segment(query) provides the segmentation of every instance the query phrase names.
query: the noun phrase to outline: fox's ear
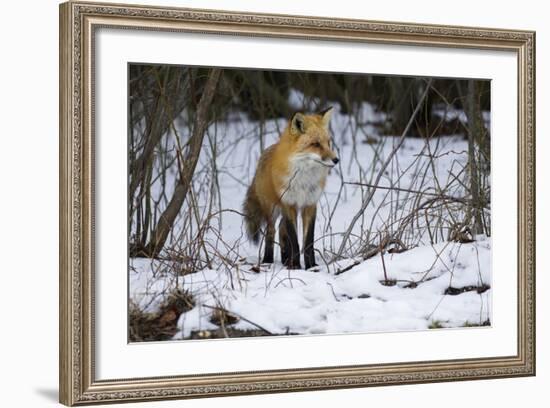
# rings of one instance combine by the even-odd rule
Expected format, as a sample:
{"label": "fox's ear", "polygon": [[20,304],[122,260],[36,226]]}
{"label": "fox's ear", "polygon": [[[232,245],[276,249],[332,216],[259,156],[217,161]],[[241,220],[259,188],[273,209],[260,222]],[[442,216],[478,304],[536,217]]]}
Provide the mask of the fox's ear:
{"label": "fox's ear", "polygon": [[297,134],[301,134],[305,132],[305,117],[303,113],[297,112],[292,116],[291,121],[291,130],[292,132]]}
{"label": "fox's ear", "polygon": [[333,107],[330,107],[320,112],[319,113],[319,114],[322,118],[322,123],[325,128],[328,128],[329,123],[332,115]]}

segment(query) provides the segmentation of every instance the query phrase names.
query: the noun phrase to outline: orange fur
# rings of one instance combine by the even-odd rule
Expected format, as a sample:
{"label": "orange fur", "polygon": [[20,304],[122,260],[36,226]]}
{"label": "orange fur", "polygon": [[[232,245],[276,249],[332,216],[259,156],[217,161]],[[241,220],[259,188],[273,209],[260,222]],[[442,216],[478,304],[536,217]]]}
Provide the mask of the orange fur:
{"label": "orange fur", "polygon": [[257,243],[259,239],[261,226],[267,225],[267,241],[274,232],[274,224],[280,215],[289,219],[295,228],[298,212],[303,216],[304,240],[310,223],[314,218],[316,203],[324,188],[329,169],[339,162],[332,148],[328,127],[332,109],[318,114],[306,115],[298,112],[292,117],[277,143],[266,149],[260,157],[252,184],[249,188],[244,206],[249,236]]}

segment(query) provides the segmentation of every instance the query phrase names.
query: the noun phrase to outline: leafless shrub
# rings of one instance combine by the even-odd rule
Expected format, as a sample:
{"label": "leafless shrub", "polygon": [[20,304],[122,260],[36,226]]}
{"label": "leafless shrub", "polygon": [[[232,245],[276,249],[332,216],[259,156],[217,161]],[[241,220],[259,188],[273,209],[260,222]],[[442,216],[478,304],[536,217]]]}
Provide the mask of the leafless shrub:
{"label": "leafless shrub", "polygon": [[168,294],[156,312],[145,312],[133,302],[130,302],[129,313],[129,339],[134,342],[166,340],[172,338],[177,331],[177,322],[180,315],[191,309],[195,306],[194,300],[190,293],[177,289]]}
{"label": "leafless shrub", "polygon": [[[249,181],[235,176],[227,160],[236,151],[248,151],[241,168],[253,170],[259,155],[282,130],[287,115],[295,108],[315,109],[325,107],[328,101],[337,101],[345,119],[334,139],[336,149],[350,148],[349,160],[333,170],[338,187],[335,199],[322,198],[318,206],[318,222],[323,233],[316,240],[319,263],[334,274],[345,273],[365,259],[379,257],[385,272],[384,285],[397,284],[386,269],[385,256],[406,251],[417,246],[449,241],[465,243],[475,240],[477,234],[491,235],[489,132],[482,115],[484,86],[472,81],[450,81],[414,79],[385,79],[297,73],[287,76],[264,72],[240,74],[235,70],[224,70],[223,74],[209,69],[139,68],[131,80],[129,155],[129,238],[131,256],[155,257],[165,272],[172,276],[173,289],[156,294],[164,299],[157,313],[146,313],[130,302],[130,338],[137,342],[171,336],[179,315],[193,301],[180,292],[178,302],[179,278],[204,270],[218,270],[227,276],[225,283],[233,289],[246,290],[247,273],[265,272],[266,268],[243,255],[244,235],[228,239],[224,233],[230,216],[243,217],[222,191],[220,179],[223,174],[245,188]],[[221,301],[207,308],[211,322],[219,326],[219,332],[198,331],[191,336],[224,337],[237,335],[232,325],[244,317],[226,309]],[[345,229],[333,221],[339,205],[351,201],[360,203]],[[422,139],[423,147],[405,166],[400,159],[406,141],[414,136]],[[441,134],[462,135],[469,143],[465,151],[449,150],[444,144]],[[383,120],[375,121],[358,108],[365,100],[386,112]],[[295,278],[275,279],[282,272],[275,267],[269,269],[268,286],[300,284]],[[290,106],[289,95],[295,89],[303,93],[302,106]],[[445,178],[438,170],[440,162],[453,162]],[[406,283],[411,289],[430,278],[427,272],[420,280]],[[366,145],[373,159],[366,161],[359,151]],[[336,262],[344,258],[354,260],[349,266],[341,267]],[[448,115],[458,110],[465,115],[465,119]],[[242,122],[251,120],[255,123],[252,128],[244,126]],[[433,115],[435,99],[441,114]],[[242,131],[227,133],[228,126]],[[216,287],[209,287],[209,291],[216,296]],[[258,333],[268,332],[258,327]]]}

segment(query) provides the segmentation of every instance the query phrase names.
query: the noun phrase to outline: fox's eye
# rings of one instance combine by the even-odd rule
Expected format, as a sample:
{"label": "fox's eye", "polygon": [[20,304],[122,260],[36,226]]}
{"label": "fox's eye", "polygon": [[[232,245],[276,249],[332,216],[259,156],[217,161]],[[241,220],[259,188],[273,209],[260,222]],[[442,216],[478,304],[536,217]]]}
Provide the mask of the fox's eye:
{"label": "fox's eye", "polygon": [[321,147],[321,144],[319,142],[315,142],[311,144],[313,145],[312,146],[317,148]]}

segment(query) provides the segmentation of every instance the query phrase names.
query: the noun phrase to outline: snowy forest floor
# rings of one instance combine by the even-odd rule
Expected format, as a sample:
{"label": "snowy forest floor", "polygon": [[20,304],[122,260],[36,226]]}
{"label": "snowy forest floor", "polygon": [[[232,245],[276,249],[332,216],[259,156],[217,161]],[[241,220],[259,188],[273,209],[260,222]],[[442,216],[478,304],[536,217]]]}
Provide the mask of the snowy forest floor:
{"label": "snowy forest floor", "polygon": [[404,253],[386,254],[383,263],[380,255],[356,264],[353,260],[338,263],[339,270],[331,273],[324,265],[314,271],[287,270],[281,264],[261,265],[260,270],[252,263],[242,262],[233,275],[215,270],[204,270],[194,274],[177,277],[163,271],[173,269],[158,260],[134,259],[130,276],[133,301],[140,305],[140,309],[154,312],[163,306],[161,293],[169,294],[176,289],[188,294],[192,307],[180,316],[173,339],[209,337],[218,336],[222,321],[229,328],[260,335],[279,334],[309,334],[415,330],[447,327],[480,326],[489,324],[491,299],[489,264],[491,251],[491,240],[481,238],[473,243],[463,244],[451,242],[415,248]]}
{"label": "snowy forest floor", "polygon": [[[341,163],[330,173],[324,193],[319,203],[316,230],[317,267],[313,270],[288,270],[281,264],[277,247],[275,264],[258,265],[260,250],[247,241],[239,212],[261,150],[256,123],[241,117],[210,125],[197,168],[192,209],[187,203],[171,235],[172,247],[159,259],[131,258],[129,274],[130,337],[132,341],[273,335],[315,334],[418,330],[454,327],[487,326],[491,321],[491,239],[483,234],[470,240],[449,240],[448,230],[453,221],[464,221],[464,209],[458,201],[430,208],[430,213],[416,211],[423,200],[439,194],[460,198],[465,196],[463,176],[468,157],[468,143],[461,134],[427,139],[407,137],[382,178],[371,202],[352,229],[353,241],[338,261],[329,261],[339,246],[353,216],[358,213],[381,164],[395,147],[396,137],[380,136],[375,123],[384,119],[384,115],[365,102],[357,118],[336,113],[330,126]],[[187,244],[198,241],[198,252],[210,252],[207,258],[192,269],[178,257]],[[268,121],[262,131],[265,147],[276,141],[285,121]],[[405,248],[389,247],[364,255],[385,237],[400,232]],[[170,197],[173,180],[164,180],[162,190],[156,185],[158,197]],[[460,112],[439,111],[442,120],[464,120]],[[208,218],[207,232],[199,221]],[[175,179],[178,171],[174,168],[170,176]]]}

